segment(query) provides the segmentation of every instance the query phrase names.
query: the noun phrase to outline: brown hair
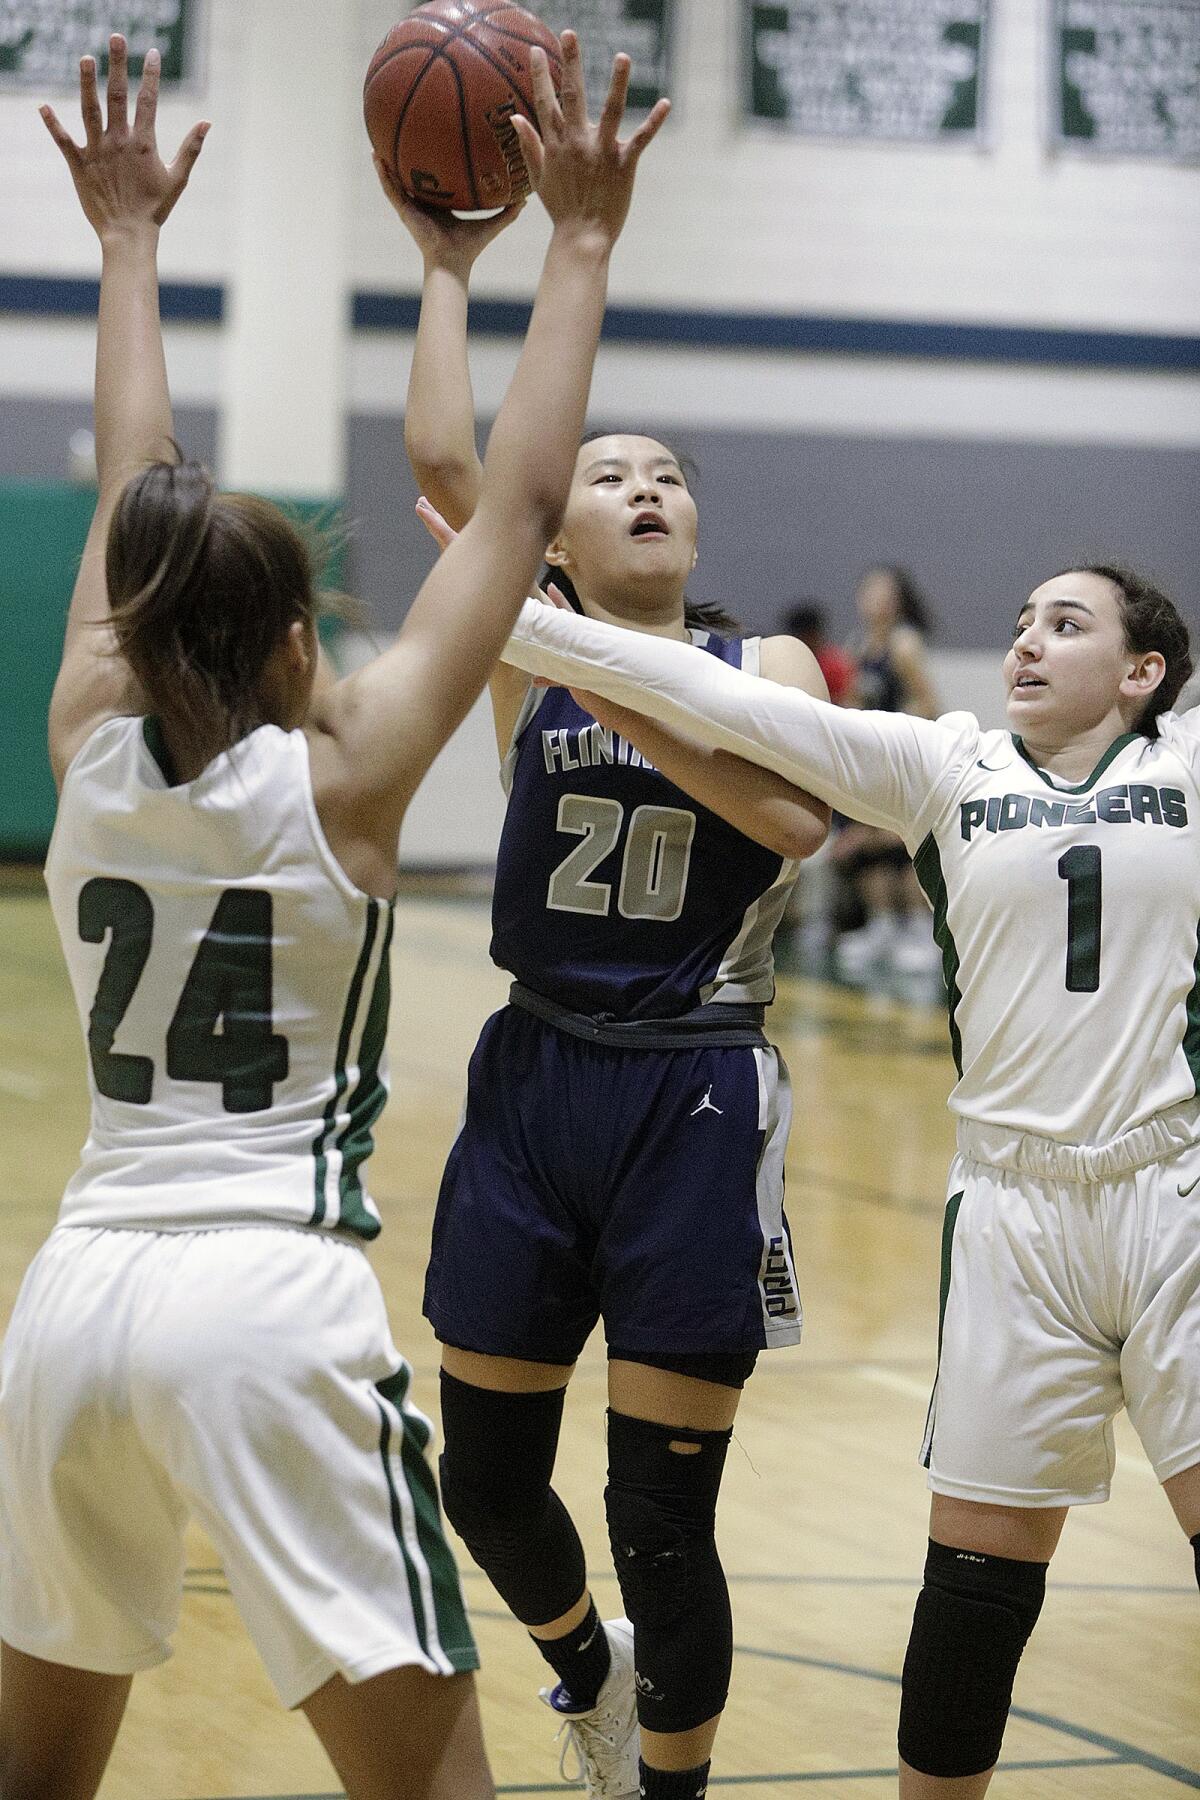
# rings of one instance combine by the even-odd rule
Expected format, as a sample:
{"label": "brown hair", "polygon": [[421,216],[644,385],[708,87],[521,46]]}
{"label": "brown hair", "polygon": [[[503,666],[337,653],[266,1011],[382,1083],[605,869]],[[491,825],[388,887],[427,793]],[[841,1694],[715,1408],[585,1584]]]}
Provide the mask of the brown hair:
{"label": "brown hair", "polygon": [[227,748],[264,720],[259,690],[266,662],[293,622],[315,620],[317,571],[312,548],[304,533],[272,504],[254,495],[221,493],[203,465],[182,459],[151,463],[128,482],[117,504],[107,543],[106,578],[116,645],[156,711],[178,723],[185,731],[207,736],[216,727]]}
{"label": "brown hair", "polygon": [[1079,564],[1059,574],[1086,573],[1106,578],[1118,589],[1127,650],[1137,654],[1155,651],[1165,657],[1166,669],[1162,680],[1153,692],[1135,723],[1137,731],[1151,738],[1158,736],[1157,718],[1172,708],[1193,672],[1188,626],[1174,602],[1152,582],[1120,564]]}

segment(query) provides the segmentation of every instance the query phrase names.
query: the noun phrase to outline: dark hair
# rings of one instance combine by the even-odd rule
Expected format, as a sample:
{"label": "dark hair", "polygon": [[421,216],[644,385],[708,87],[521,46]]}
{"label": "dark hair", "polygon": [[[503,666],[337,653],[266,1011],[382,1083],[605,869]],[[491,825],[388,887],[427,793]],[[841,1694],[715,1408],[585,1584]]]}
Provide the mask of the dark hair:
{"label": "dark hair", "polygon": [[783,616],[782,629],[789,635],[805,640],[810,637],[824,638],[828,631],[828,618],[825,608],[815,600],[800,600],[791,605]]}
{"label": "dark hair", "polygon": [[1155,651],[1163,656],[1167,667],[1162,680],[1155,689],[1136,720],[1137,731],[1153,739],[1158,735],[1157,720],[1160,715],[1171,710],[1193,672],[1188,626],[1174,602],[1150,580],[1119,564],[1081,563],[1059,572],[1060,576],[1083,572],[1109,580],[1118,590],[1127,650],[1139,654]]}
{"label": "dark hair", "polygon": [[890,578],[896,590],[899,619],[927,637],[933,634],[936,620],[928,598],[912,574],[901,565],[883,564],[871,564],[860,577],[858,586],[871,574],[883,574]]}
{"label": "dark hair", "polygon": [[[692,601],[685,596],[684,605],[684,623],[688,628],[713,632],[721,635],[740,636],[744,634],[745,628],[737,619],[718,604]],[[573,583],[563,571],[548,564],[542,571],[539,584],[546,589],[551,583],[560,591],[574,610],[582,614],[584,609]]]}
{"label": "dark hair", "polygon": [[[745,628],[737,618],[717,603],[693,601],[684,596],[684,623],[689,628],[733,636],[743,635]],[[616,435],[643,436],[663,445],[675,459],[684,475],[689,491],[693,491],[698,484],[699,470],[694,459],[680,452],[676,447],[653,432],[597,428],[584,433],[580,446]],[[561,571],[547,565],[541,577],[542,588],[553,582],[576,611],[582,613],[583,609],[573,583]]]}
{"label": "dark hair", "polygon": [[106,578],[116,644],[154,709],[190,733],[207,736],[216,727],[227,748],[263,721],[259,689],[265,664],[292,622],[315,620],[317,570],[313,548],[305,534],[275,506],[254,495],[221,493],[203,465],[181,459],[151,463],[127,483],[114,512],[106,552]]}

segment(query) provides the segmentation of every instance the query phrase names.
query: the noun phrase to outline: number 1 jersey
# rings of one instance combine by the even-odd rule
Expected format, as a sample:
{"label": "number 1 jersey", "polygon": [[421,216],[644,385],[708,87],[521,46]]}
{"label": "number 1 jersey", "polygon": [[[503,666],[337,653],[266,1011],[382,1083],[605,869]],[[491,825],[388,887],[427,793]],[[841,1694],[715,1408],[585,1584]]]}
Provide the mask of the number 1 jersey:
{"label": "number 1 jersey", "polygon": [[[601,728],[562,688],[529,691],[502,774],[509,797],[494,886],[492,958],[527,988],[571,1012],[621,1022],[695,1018],[711,1007],[714,1029],[728,1005],[764,1006],[774,995],[772,940],[799,867],[756,843],[680,791],[618,735]],[[733,639],[697,630],[691,641],[715,660],[758,674],[760,639]]]}
{"label": "number 1 jersey", "polygon": [[385,1057],[392,906],[355,889],[330,852],[315,813],[305,735],[266,725],[217,758],[194,781],[173,785],[156,721],[121,717],[98,727],[75,757],[65,779],[46,869],[50,898],[87,1042],[93,1103],[89,1136],[61,1207],[60,1224],[185,1229],[221,1224],[286,1223],[375,1237],[381,1220],[363,1184],[363,1167],[387,1090]]}

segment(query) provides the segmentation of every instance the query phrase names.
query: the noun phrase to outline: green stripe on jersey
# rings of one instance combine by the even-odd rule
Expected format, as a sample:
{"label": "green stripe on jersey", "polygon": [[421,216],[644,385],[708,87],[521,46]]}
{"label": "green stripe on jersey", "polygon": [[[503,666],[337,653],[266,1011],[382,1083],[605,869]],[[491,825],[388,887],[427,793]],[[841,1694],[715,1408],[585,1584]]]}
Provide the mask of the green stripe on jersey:
{"label": "green stripe on jersey", "polygon": [[1200,925],[1197,934],[1197,949],[1193,967],[1194,980],[1186,1002],[1186,1026],[1183,1041],[1183,1047],[1193,1079],[1195,1091],[1200,1095]]}
{"label": "green stripe on jersey", "polygon": [[390,949],[394,926],[394,904],[388,903],[387,926],[358,1056],[359,1077],[348,1103],[349,1118],[336,1142],[344,1157],[339,1182],[341,1223],[364,1238],[373,1239],[381,1230],[380,1222],[364,1203],[360,1168],[375,1147],[372,1129],[386,1102],[387,1088],[379,1072],[386,1044],[390,998]]}
{"label": "green stripe on jersey", "polygon": [[957,1021],[957,1009],[961,1001],[961,993],[958,986],[959,958],[947,918],[947,891],[938,848],[934,835],[930,833],[919,848],[913,860],[914,872],[933,909],[934,936],[942,952],[943,976],[949,1004],[949,1029],[952,1052],[958,1076],[962,1076],[961,1036]]}
{"label": "green stripe on jersey", "polygon": [[[411,1507],[419,1552],[427,1570],[434,1611],[435,1645],[458,1673],[476,1669],[479,1665],[478,1653],[466,1614],[457,1567],[444,1535],[433,1474],[424,1454],[431,1436],[426,1420],[404,1410],[403,1403],[411,1377],[408,1368],[404,1367],[377,1384],[377,1393],[395,1409],[401,1425],[400,1473]],[[391,1425],[387,1410],[380,1406],[382,1422],[381,1452],[389,1493],[393,1528],[404,1562],[416,1628],[422,1649],[429,1653],[429,1623],[422,1598],[418,1571],[408,1548],[403,1530],[403,1511],[390,1457]]]}
{"label": "green stripe on jersey", "polygon": [[320,1130],[311,1147],[315,1162],[314,1176],[315,1194],[314,1209],[310,1223],[317,1226],[323,1223],[326,1211],[325,1187],[328,1161],[326,1150],[327,1141],[348,1083],[347,1063],[351,1033],[358,1013],[362,989],[378,926],[379,908],[386,903],[372,901],[369,906],[363,943],[350,984],[337,1044],[334,1083],[334,1088],[325,1109]]}
{"label": "green stripe on jersey", "polygon": [[923,1466],[929,1468],[932,1450],[934,1415],[937,1387],[937,1375],[940,1371],[945,1318],[951,1282],[953,1245],[957,1220],[965,1190],[950,1195],[945,1209],[941,1240],[937,1371],[927,1416],[924,1453],[922,1459]]}

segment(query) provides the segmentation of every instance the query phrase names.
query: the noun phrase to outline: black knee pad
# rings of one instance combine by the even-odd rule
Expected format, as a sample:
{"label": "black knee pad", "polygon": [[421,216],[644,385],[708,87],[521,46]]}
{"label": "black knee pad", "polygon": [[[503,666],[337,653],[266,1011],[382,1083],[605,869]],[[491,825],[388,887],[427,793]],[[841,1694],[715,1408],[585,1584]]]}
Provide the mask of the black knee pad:
{"label": "black knee pad", "polygon": [[1198,1585],[1200,1585],[1200,1533],[1198,1533],[1190,1539],[1194,1552],[1196,1573]]}
{"label": "black knee pad", "polygon": [[[634,1625],[639,1723],[650,1730],[672,1732],[694,1729],[724,1710],[732,1662],[732,1625],[727,1587],[715,1543],[716,1504],[731,1431],[697,1431],[662,1426],[611,1411],[608,1415],[609,1479],[605,1497],[611,1547],[626,1614]],[[671,1445],[696,1446],[680,1451]]]}
{"label": "black knee pad", "polygon": [[1047,1564],[1024,1562],[954,1549],[931,1541],[904,1666],[898,1747],[903,1760],[917,1772],[942,1778],[975,1776],[991,1768],[999,1758],[1017,1667],[1044,1600]]}
{"label": "black knee pad", "polygon": [[576,1603],[586,1587],[586,1565],[581,1543],[568,1514],[550,1485],[566,1389],[537,1393],[506,1393],[477,1387],[441,1372],[444,1448],[439,1465],[444,1513],[516,1617],[527,1626],[540,1626],[556,1619]]}

